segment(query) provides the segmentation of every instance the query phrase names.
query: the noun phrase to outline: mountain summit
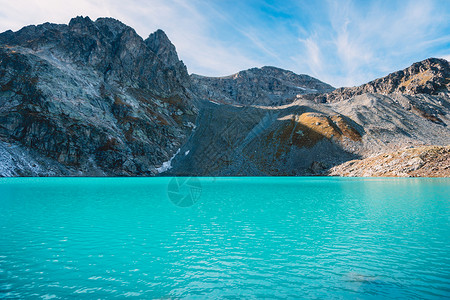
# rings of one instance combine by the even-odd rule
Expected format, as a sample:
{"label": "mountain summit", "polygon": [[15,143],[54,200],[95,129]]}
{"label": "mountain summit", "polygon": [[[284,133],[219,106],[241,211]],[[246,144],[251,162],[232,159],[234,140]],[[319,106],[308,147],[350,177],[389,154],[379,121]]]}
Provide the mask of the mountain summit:
{"label": "mountain summit", "polygon": [[175,46],[171,43],[165,32],[159,29],[151,34],[149,36],[145,41],[146,45],[154,52],[159,59],[163,61],[166,65],[171,66],[175,66],[181,63],[178,57]]}

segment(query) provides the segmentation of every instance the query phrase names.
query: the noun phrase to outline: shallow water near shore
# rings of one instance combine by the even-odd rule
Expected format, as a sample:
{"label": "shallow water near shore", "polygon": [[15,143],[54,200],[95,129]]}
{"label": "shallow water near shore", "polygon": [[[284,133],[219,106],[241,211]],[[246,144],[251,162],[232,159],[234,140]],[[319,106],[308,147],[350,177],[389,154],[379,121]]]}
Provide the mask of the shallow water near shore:
{"label": "shallow water near shore", "polygon": [[450,179],[335,178],[277,177],[179,178],[0,178],[0,298],[98,298],[121,297],[152,298],[352,298],[374,299],[383,297],[436,299],[450,297]]}

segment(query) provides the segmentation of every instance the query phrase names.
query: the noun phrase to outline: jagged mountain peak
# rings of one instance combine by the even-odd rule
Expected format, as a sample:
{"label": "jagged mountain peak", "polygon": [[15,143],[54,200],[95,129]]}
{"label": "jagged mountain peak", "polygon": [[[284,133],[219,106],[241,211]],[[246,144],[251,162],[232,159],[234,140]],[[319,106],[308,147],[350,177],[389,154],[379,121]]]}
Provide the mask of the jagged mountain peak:
{"label": "jagged mountain peak", "polygon": [[444,59],[434,58],[429,58],[422,61],[414,63],[409,67],[399,71],[390,74],[386,76],[372,81],[366,84],[366,86],[373,86],[375,92],[382,93],[386,93],[399,92],[409,94],[417,94],[421,93],[432,94],[436,94],[444,90],[447,90],[450,79],[450,66],[448,61]]}
{"label": "jagged mountain peak", "polygon": [[145,41],[146,45],[156,54],[156,56],[169,66],[173,66],[178,64],[179,60],[177,53],[176,48],[169,39],[164,31],[160,29],[149,35],[149,37]]}
{"label": "jagged mountain peak", "polygon": [[295,72],[277,67],[271,66],[264,66],[257,68],[250,68],[250,69],[238,72],[237,74],[251,74],[255,76],[273,76],[284,80],[301,81],[307,81],[309,85],[314,84],[314,87],[308,86],[309,88],[324,91],[331,91],[335,88],[328,84],[324,83],[317,79],[308,75],[304,74],[296,74]]}
{"label": "jagged mountain peak", "polygon": [[124,31],[128,29],[133,29],[130,27],[118,20],[110,17],[101,17],[103,18],[98,18],[95,22],[96,26],[105,34],[109,36],[114,36],[114,37],[120,34]]}
{"label": "jagged mountain peak", "polygon": [[77,16],[79,17],[72,18],[69,23],[68,25],[69,29],[70,30],[79,34],[88,34],[95,35],[99,30],[97,26],[95,24],[88,16],[85,17],[81,16]]}
{"label": "jagged mountain peak", "polygon": [[[296,74],[292,71],[288,70],[273,66],[263,66],[261,67],[257,67],[242,71],[240,72],[251,71],[267,72],[284,73],[291,73]],[[305,74],[297,74],[296,75],[302,76]]]}
{"label": "jagged mountain peak", "polygon": [[[178,58],[175,48],[163,31],[158,31],[145,41],[138,35],[134,29],[113,18],[99,18],[94,22],[88,17],[79,16],[70,20],[69,24],[55,24],[47,23],[35,26],[27,26],[16,32],[5,32],[0,34],[0,46],[4,45],[29,49],[41,56],[51,56],[59,60],[73,63],[81,67],[92,67],[105,76],[106,82],[118,81],[131,86],[150,89],[162,96],[184,92],[183,86],[187,86],[189,79],[186,67]],[[168,72],[173,72],[168,78],[173,75],[178,83],[169,80],[157,73]],[[170,89],[166,89],[169,84]]]}
{"label": "jagged mountain peak", "polygon": [[69,26],[75,26],[77,24],[92,24],[93,22],[90,18],[89,16],[83,17],[85,16],[77,16],[73,18],[69,21]]}
{"label": "jagged mountain peak", "polygon": [[413,94],[422,93],[436,94],[443,91],[450,91],[450,64],[446,59],[432,58],[428,58],[428,59],[415,63],[411,67],[399,72],[399,75],[403,75],[402,81],[399,86],[400,91]]}
{"label": "jagged mountain peak", "polygon": [[133,28],[127,25],[116,19],[109,17],[103,17],[99,18],[95,21],[92,21],[88,16],[84,17],[81,16],[71,19],[68,26],[70,30],[79,34],[89,35],[94,38],[97,38],[101,40],[106,39],[106,42],[112,43],[119,39],[123,37],[121,36],[127,33],[128,37],[135,39],[144,40],[136,32]]}
{"label": "jagged mountain peak", "polygon": [[170,41],[166,33],[161,29],[157,29],[156,31],[150,34],[148,38],[154,37],[160,40],[160,41],[169,42],[170,44]]}
{"label": "jagged mountain peak", "polygon": [[117,33],[119,33],[127,29],[131,29],[131,27],[116,19],[111,17],[99,17],[94,21],[88,16],[82,17],[84,16],[79,16],[72,18],[69,22],[68,26],[73,28],[79,26],[94,26],[98,29],[106,29],[111,30]]}

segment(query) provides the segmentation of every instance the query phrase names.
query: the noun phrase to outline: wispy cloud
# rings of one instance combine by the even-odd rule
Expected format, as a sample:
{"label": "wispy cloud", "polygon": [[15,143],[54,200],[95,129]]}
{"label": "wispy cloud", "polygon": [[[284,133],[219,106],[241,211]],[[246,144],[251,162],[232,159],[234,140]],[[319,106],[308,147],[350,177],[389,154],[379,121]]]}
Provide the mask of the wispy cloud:
{"label": "wispy cloud", "polygon": [[[448,36],[441,37],[442,24],[448,24],[448,10],[442,9],[438,2],[412,0],[394,4],[387,2],[371,2],[367,5],[361,7],[361,2],[347,1],[339,2],[329,1],[327,13],[330,26],[318,25],[308,39],[309,43],[315,43],[323,52],[323,64],[329,66],[325,70],[319,65],[307,64],[312,67],[309,71],[324,79],[328,80],[337,86],[361,84],[391,71],[404,67],[413,62],[433,55],[434,47],[448,44]],[[307,61],[316,59],[316,54],[309,54],[303,59]],[[311,53],[307,44],[304,51]]]}
{"label": "wispy cloud", "polygon": [[303,69],[307,68],[311,71],[311,75],[316,76],[321,75],[324,71],[324,60],[323,55],[319,46],[317,42],[317,36],[311,36],[306,39],[299,39],[299,42],[303,44],[305,50],[299,55],[290,58],[299,65]]}

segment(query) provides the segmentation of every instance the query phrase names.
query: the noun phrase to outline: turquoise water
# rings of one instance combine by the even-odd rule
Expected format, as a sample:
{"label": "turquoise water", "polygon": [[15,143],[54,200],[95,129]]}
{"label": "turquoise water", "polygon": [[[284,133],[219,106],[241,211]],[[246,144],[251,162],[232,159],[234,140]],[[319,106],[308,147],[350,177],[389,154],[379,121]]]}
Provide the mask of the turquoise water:
{"label": "turquoise water", "polygon": [[20,178],[0,179],[0,298],[109,298],[113,297],[158,298],[361,298],[421,298],[434,299],[450,297],[450,179],[350,179],[328,178],[280,178],[206,178],[185,182],[169,178]]}

